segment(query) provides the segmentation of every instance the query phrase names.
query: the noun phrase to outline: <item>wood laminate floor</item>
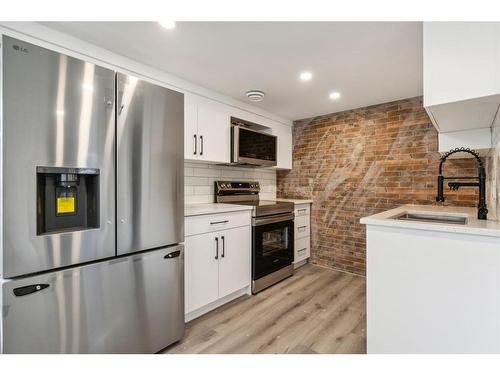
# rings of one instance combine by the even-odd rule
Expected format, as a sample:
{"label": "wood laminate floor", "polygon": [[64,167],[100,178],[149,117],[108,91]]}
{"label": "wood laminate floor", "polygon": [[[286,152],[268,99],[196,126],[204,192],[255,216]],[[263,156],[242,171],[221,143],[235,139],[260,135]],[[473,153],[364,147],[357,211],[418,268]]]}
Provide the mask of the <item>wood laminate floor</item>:
{"label": "wood laminate floor", "polygon": [[187,324],[184,340],[166,349],[164,353],[325,353],[366,353],[366,323],[365,278],[343,273],[307,264],[296,271],[293,276],[269,288],[254,296],[243,296]]}

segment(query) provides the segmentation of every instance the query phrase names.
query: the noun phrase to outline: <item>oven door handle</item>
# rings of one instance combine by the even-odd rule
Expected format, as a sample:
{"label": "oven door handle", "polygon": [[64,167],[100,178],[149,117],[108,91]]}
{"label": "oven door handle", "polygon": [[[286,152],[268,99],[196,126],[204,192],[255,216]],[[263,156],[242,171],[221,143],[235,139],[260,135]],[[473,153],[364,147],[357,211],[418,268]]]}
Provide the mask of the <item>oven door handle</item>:
{"label": "oven door handle", "polygon": [[294,218],[294,214],[292,213],[285,213],[287,214],[274,215],[265,217],[255,218],[253,220],[253,225],[256,226],[264,225],[274,223],[293,220]]}

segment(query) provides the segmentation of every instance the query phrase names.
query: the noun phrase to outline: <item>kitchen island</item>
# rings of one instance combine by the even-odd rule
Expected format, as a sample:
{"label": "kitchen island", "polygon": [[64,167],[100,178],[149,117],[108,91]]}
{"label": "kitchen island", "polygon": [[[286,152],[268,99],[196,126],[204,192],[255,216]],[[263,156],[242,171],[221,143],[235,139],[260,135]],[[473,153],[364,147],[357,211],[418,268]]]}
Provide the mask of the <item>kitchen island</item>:
{"label": "kitchen island", "polygon": [[500,353],[500,222],[492,220],[476,220],[477,210],[473,208],[408,205],[360,219],[367,226],[367,353]]}

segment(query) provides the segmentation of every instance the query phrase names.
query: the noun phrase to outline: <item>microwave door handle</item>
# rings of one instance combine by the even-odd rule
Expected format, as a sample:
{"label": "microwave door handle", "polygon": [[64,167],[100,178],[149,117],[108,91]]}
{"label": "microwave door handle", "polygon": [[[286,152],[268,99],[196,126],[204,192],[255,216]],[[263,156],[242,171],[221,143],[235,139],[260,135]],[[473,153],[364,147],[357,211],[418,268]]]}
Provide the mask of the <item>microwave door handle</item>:
{"label": "microwave door handle", "polygon": [[233,126],[232,129],[232,136],[233,136],[231,141],[233,154],[232,152],[232,159],[231,161],[236,164],[239,160],[239,127],[237,126]]}

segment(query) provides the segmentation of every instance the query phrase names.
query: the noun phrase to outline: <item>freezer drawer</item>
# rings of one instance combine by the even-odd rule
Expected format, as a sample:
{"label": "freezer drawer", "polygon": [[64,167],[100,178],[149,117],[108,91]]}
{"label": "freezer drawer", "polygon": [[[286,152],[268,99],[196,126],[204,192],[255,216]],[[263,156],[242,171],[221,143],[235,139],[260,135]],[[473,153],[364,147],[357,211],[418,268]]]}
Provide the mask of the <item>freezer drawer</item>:
{"label": "freezer drawer", "polygon": [[184,99],[183,94],[117,72],[117,221],[117,254],[124,254],[184,242]]}
{"label": "freezer drawer", "polygon": [[183,245],[179,245],[61,271],[15,280],[4,281],[2,285],[3,310],[1,331],[3,353],[154,353],[182,338],[184,331],[184,287],[183,283],[184,253]]}

